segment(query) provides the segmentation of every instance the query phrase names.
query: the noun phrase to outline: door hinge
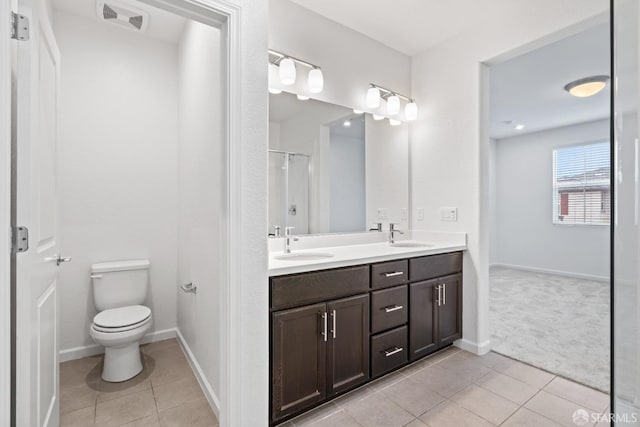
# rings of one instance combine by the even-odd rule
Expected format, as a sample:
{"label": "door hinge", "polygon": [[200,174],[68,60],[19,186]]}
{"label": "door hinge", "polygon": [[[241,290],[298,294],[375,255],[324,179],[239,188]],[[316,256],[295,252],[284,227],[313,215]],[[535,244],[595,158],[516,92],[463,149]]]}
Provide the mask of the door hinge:
{"label": "door hinge", "polygon": [[17,226],[12,227],[12,251],[14,254],[26,252],[29,248],[29,231],[27,227]]}
{"label": "door hinge", "polygon": [[29,40],[30,27],[29,20],[26,16],[12,12],[11,13],[11,38],[20,41],[25,41]]}

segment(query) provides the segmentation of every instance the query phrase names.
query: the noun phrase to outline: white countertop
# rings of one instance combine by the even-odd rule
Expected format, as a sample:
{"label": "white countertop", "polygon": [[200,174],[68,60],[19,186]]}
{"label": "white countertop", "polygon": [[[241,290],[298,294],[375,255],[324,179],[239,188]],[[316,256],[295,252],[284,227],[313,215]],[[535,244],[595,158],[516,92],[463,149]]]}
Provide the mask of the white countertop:
{"label": "white countertop", "polygon": [[[438,254],[459,251],[467,249],[465,233],[440,233],[414,232],[411,239],[400,239],[396,241],[409,240],[422,242],[431,245],[427,247],[415,247],[411,248],[391,246],[388,242],[383,242],[351,244],[344,244],[337,246],[327,246],[308,248],[296,250],[295,246],[297,242],[292,243],[292,252],[301,254],[308,253],[321,253],[332,254],[332,257],[313,260],[297,261],[276,259],[278,255],[283,255],[283,250],[269,252],[269,277],[358,265],[414,257]],[[327,244],[326,236],[323,243]]]}

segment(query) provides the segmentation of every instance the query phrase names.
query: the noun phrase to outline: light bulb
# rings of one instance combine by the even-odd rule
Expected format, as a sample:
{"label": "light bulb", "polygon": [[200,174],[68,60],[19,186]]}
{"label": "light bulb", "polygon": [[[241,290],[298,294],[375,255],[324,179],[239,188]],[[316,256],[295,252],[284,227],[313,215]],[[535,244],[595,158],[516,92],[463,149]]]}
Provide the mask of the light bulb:
{"label": "light bulb", "polygon": [[400,100],[398,96],[394,94],[387,98],[387,113],[390,115],[396,115],[399,113],[400,109]]}
{"label": "light bulb", "polygon": [[402,122],[400,120],[392,119],[390,117],[389,122],[391,126],[399,126]]}
{"label": "light bulb", "polygon": [[384,116],[373,114],[373,118],[375,121],[379,121],[384,119]]}
{"label": "light bulb", "polygon": [[280,80],[283,85],[294,85],[296,78],[296,69],[294,61],[290,58],[286,57],[280,61],[279,66],[279,74]]}
{"label": "light bulb", "polygon": [[308,96],[300,94],[297,94],[297,99],[303,101],[305,101],[311,99]]}
{"label": "light bulb", "polygon": [[380,104],[380,91],[378,88],[374,87],[370,87],[367,92],[366,99],[367,107],[370,108],[378,108]]}
{"label": "light bulb", "polygon": [[314,68],[309,72],[308,77],[308,84],[309,92],[314,93],[318,93],[322,92],[324,84],[324,80],[322,71],[318,68]]}
{"label": "light bulb", "polygon": [[404,113],[406,121],[415,121],[417,118],[418,113],[418,109],[417,104],[413,101],[409,102],[411,103],[406,104],[405,109],[405,113]]}

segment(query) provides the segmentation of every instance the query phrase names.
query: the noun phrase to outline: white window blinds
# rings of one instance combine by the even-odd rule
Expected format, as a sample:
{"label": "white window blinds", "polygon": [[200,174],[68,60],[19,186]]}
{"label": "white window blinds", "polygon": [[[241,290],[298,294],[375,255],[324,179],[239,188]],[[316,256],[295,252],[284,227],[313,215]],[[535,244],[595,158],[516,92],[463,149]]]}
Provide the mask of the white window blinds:
{"label": "white window blinds", "polygon": [[604,142],[584,145],[563,147],[553,151],[554,166],[553,187],[554,203],[553,222],[559,224],[595,224],[606,225],[610,224],[610,204],[611,200],[610,183],[610,142]]}

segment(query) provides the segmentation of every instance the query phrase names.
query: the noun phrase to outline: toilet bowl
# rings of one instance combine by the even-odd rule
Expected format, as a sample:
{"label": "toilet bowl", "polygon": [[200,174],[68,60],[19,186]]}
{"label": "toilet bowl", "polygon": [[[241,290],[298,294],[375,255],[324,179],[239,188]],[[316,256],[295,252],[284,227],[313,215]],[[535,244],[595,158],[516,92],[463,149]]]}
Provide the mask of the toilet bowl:
{"label": "toilet bowl", "polygon": [[150,330],[152,323],[151,310],[147,307],[139,305],[130,306],[106,310],[96,315],[90,330],[90,335],[96,343],[105,347],[105,352],[102,379],[108,382],[121,382],[132,378],[140,373],[143,368],[139,347],[140,340]]}
{"label": "toilet bowl", "polygon": [[143,304],[147,295],[150,262],[146,260],[125,260],[99,263],[91,265],[91,277],[93,285],[95,306],[100,312],[94,317],[89,333],[94,341],[105,348],[102,379],[108,382],[122,382],[130,379],[139,374],[143,368],[139,347],[140,341],[152,326],[152,310]]}

